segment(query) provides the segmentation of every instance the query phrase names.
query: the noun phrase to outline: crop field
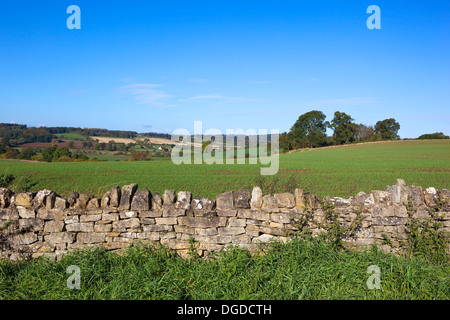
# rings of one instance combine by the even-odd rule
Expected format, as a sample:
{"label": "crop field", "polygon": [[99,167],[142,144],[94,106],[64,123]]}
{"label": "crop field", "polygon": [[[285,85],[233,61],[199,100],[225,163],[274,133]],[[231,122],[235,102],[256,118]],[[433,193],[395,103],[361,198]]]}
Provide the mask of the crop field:
{"label": "crop field", "polygon": [[86,137],[80,134],[74,133],[58,133],[60,134],[55,134],[59,139],[70,140],[77,140],[82,141],[86,140]]}
{"label": "crop field", "polygon": [[406,140],[399,141],[349,145],[340,147],[306,150],[280,155],[280,167],[277,175],[264,177],[260,175],[261,164],[253,165],[228,165],[224,164],[202,165],[189,164],[175,165],[170,158],[150,161],[135,162],[125,161],[50,163],[41,163],[1,160],[0,165],[0,174],[14,174],[17,178],[26,177],[37,183],[32,190],[53,189],[62,196],[66,196],[72,191],[89,194],[100,197],[107,190],[113,186],[137,183],[140,188],[147,188],[153,193],[157,192],[161,193],[167,189],[192,191],[194,195],[214,197],[222,192],[241,189],[250,189],[256,185],[260,185],[265,193],[290,191],[294,187],[302,188],[306,192],[312,192],[322,197],[326,195],[348,197],[362,191],[367,193],[374,189],[383,190],[386,185],[393,185],[398,177],[404,179],[408,185],[416,185],[424,187],[450,188],[450,140]]}

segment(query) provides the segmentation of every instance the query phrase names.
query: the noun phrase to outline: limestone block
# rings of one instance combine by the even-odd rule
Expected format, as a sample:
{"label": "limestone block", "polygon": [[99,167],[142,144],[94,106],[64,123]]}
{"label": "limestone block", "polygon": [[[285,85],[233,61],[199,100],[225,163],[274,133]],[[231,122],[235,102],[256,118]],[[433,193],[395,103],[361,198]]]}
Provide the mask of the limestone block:
{"label": "limestone block", "polygon": [[80,194],[76,201],[74,205],[74,208],[81,209],[86,209],[89,201],[90,200],[90,196],[86,194]]}
{"label": "limestone block", "polygon": [[409,199],[411,200],[414,207],[418,207],[424,205],[425,201],[425,199],[422,187],[418,186],[407,186],[406,188],[406,192],[407,194]]}
{"label": "limestone block", "polygon": [[305,205],[303,191],[302,189],[296,188],[294,191],[294,195],[296,204],[296,208],[301,209],[301,210],[305,209]]}
{"label": "limestone block", "polygon": [[184,216],[186,212],[186,210],[184,209],[178,209],[172,208],[168,207],[170,208],[163,208],[162,211],[162,216],[163,218],[172,217]]}
{"label": "limestone block", "polygon": [[227,235],[235,235],[244,234],[245,232],[245,231],[244,227],[220,227],[218,229],[217,228],[218,234]]}
{"label": "limestone block", "polygon": [[101,208],[108,208],[110,206],[111,194],[111,190],[109,190],[102,196],[101,201]]}
{"label": "limestone block", "polygon": [[145,189],[138,189],[134,195],[131,205],[131,210],[136,211],[142,211],[140,210],[146,211],[150,210],[151,204],[151,194],[149,190]]}
{"label": "limestone block", "polygon": [[191,196],[192,196],[191,192],[185,191],[179,191],[177,195],[177,200],[175,204],[175,208],[179,209],[188,210],[190,209],[191,203]]}
{"label": "limestone block", "polygon": [[161,209],[162,207],[163,202],[162,201],[162,197],[159,193],[155,193],[152,198],[151,201],[151,209],[156,211]]}
{"label": "limestone block", "polygon": [[201,197],[195,196],[192,201],[191,206],[194,210],[203,210],[209,212],[215,209],[215,200],[211,198],[205,197]]}
{"label": "limestone block", "polygon": [[178,218],[178,223],[181,225],[185,225],[189,227],[202,228],[213,228],[222,227],[226,226],[227,221],[227,217],[190,217],[182,216]]}
{"label": "limestone block", "polygon": [[19,215],[17,210],[5,209],[0,209],[0,219],[2,220],[6,220],[10,221],[19,220]]}
{"label": "limestone block", "polygon": [[137,212],[133,211],[121,211],[119,214],[120,219],[137,218],[138,216]]}
{"label": "limestone block", "polygon": [[138,185],[136,184],[131,184],[129,185],[124,185],[121,190],[121,196],[119,206],[119,210],[130,210],[133,197],[138,189]]}
{"label": "limestone block", "polygon": [[222,250],[223,248],[223,246],[219,244],[209,243],[200,243],[197,249],[199,250],[203,250],[211,252],[218,252]]}
{"label": "limestone block", "polygon": [[63,243],[73,243],[75,239],[75,234],[70,232],[61,232],[57,233],[50,233],[49,235],[45,235],[44,238],[44,240],[54,244]]}
{"label": "limestone block", "polygon": [[95,232],[87,233],[82,233],[82,232],[77,234],[77,242],[82,244],[86,244],[101,243],[105,241],[106,233],[99,233]]}
{"label": "limestone block", "polygon": [[166,232],[161,234],[161,239],[176,239],[176,232],[170,231],[171,232]]}
{"label": "limestone block", "polygon": [[376,204],[392,205],[393,203],[393,199],[391,193],[388,191],[372,190],[371,193],[373,196]]}
{"label": "limestone block", "polygon": [[178,218],[176,217],[169,217],[165,218],[155,218],[155,221],[157,225],[176,225],[178,221]]}
{"label": "limestone block", "polygon": [[194,233],[195,235],[204,236],[210,236],[217,235],[218,233],[217,228],[211,228],[207,229],[203,228],[194,228]]}
{"label": "limestone block", "polygon": [[428,209],[417,209],[412,215],[413,218],[422,219],[427,219],[431,217],[430,212]]}
{"label": "limestone block", "polygon": [[218,209],[216,210],[217,216],[222,217],[235,217],[237,214],[237,210],[229,210],[225,209],[225,210]]}
{"label": "limestone block", "polygon": [[119,214],[115,213],[109,213],[111,214],[105,213],[103,213],[102,216],[102,220],[105,221],[118,221],[119,219]]}
{"label": "limestone block", "polygon": [[188,215],[192,216],[192,215],[201,217],[206,216],[217,216],[217,214],[214,209],[215,209],[215,200],[211,198],[195,196],[192,201],[190,207],[190,209],[185,213]]}
{"label": "limestone block", "polygon": [[443,190],[439,190],[438,195],[440,199],[446,203],[446,207],[450,207],[450,190],[446,189],[441,189]]}
{"label": "limestone block", "polygon": [[242,210],[238,210],[237,216],[238,218],[247,219],[257,220],[266,221],[270,220],[270,214],[265,212],[250,210],[252,209],[240,209]]}
{"label": "limestone block", "polygon": [[161,244],[165,246],[170,249],[176,249],[174,250],[184,249],[188,249],[192,246],[191,245],[189,241],[184,241],[173,239],[161,239]]}
{"label": "limestone block", "polygon": [[159,210],[153,211],[140,211],[138,215],[139,218],[151,218],[162,217],[163,212],[160,208]]}
{"label": "limestone block", "polygon": [[231,227],[245,227],[246,225],[247,219],[238,218],[234,217],[230,217],[228,220],[228,226]]}
{"label": "limestone block", "polygon": [[67,217],[67,212],[62,211],[58,210],[51,210],[43,209],[39,209],[38,208],[36,217],[39,218],[46,220],[65,220]]}
{"label": "limestone block", "polygon": [[64,227],[64,221],[56,220],[52,220],[45,222],[44,231],[47,232],[52,232],[50,233],[56,232],[54,233],[62,232]]}
{"label": "limestone block", "polygon": [[267,234],[273,235],[282,236],[286,235],[287,230],[286,230],[283,228],[274,228],[262,226],[260,226],[259,229],[260,232]]}
{"label": "limestone block", "polygon": [[263,211],[268,212],[278,212],[279,210],[275,200],[274,196],[270,195],[267,195],[263,196],[262,209]]}
{"label": "limestone block", "polygon": [[64,223],[67,224],[78,223],[79,221],[79,216],[77,215],[73,215],[71,216],[70,216],[64,219]]}
{"label": "limestone block", "polygon": [[35,194],[28,192],[23,192],[14,195],[14,202],[15,206],[32,207],[33,205],[33,201]]}
{"label": "limestone block", "polygon": [[131,218],[129,219],[122,220],[116,221],[114,221],[112,225],[114,229],[118,229],[120,230],[130,228],[139,228],[140,226],[140,222],[138,218]]}
{"label": "limestone block", "polygon": [[398,225],[404,225],[406,224],[408,219],[399,217],[390,216],[388,217],[375,217],[373,220],[373,225],[393,226]]}
{"label": "limestone block", "polygon": [[163,195],[163,207],[169,207],[174,206],[175,200],[175,191],[173,190],[165,190],[164,194]]}
{"label": "limestone block", "polygon": [[331,199],[330,197],[330,202],[334,204],[337,207],[347,207],[351,205],[352,203],[352,198],[348,198],[346,199],[339,197],[332,197]]}
{"label": "limestone block", "polygon": [[262,205],[263,194],[261,188],[257,186],[253,188],[251,196],[250,207],[254,210],[261,209]]}
{"label": "limestone block", "polygon": [[236,208],[241,208],[245,209],[250,208],[250,192],[247,190],[239,190],[234,192],[234,203]]}
{"label": "limestone block", "polygon": [[143,231],[146,232],[154,232],[169,231],[173,231],[173,225],[160,225],[154,224],[156,225],[144,225],[143,227]]}
{"label": "limestone block", "polygon": [[11,237],[11,241],[13,244],[22,245],[29,245],[33,243],[38,241],[38,235],[33,232],[29,232],[25,233],[14,235]]}
{"label": "limestone block", "polygon": [[428,187],[430,188],[426,188],[426,193],[432,194],[433,195],[437,195],[437,190],[433,187]]}
{"label": "limestone block", "polygon": [[36,218],[32,218],[28,219],[20,219],[18,220],[20,229],[25,230],[23,229],[28,229],[31,231],[43,231],[44,229],[44,220]]}
{"label": "limestone block", "polygon": [[237,245],[241,247],[241,245],[250,244],[252,238],[249,236],[245,234],[241,234],[237,235],[232,235],[231,238],[231,242],[233,245]]}
{"label": "limestone block", "polygon": [[102,219],[102,214],[99,214],[95,215],[81,215],[79,219],[79,222],[83,223],[86,222],[94,222],[98,221]]}
{"label": "limestone block", "polygon": [[218,216],[217,212],[215,211],[197,210],[195,210],[195,212],[194,216],[197,217],[214,217]]}
{"label": "limestone block", "polygon": [[408,195],[406,191],[406,186],[403,180],[399,179],[398,178],[396,185],[392,186],[388,186],[386,187],[386,191],[390,192],[392,196],[393,202],[396,204],[406,204],[408,201]]}
{"label": "limestone block", "polygon": [[234,192],[230,191],[217,196],[216,199],[216,208],[221,210],[226,209],[232,209],[234,208],[233,193]]}
{"label": "limestone block", "polygon": [[[39,190],[33,200],[33,205],[35,209],[42,208],[52,209],[54,205],[54,202],[56,198],[56,194],[51,190],[41,190],[40,192]],[[1,201],[1,196],[0,197],[0,203]],[[0,193],[1,194],[1,190]]]}
{"label": "limestone block", "polygon": [[273,213],[270,215],[270,219],[271,221],[280,223],[287,224],[291,223],[291,221],[292,219],[290,214],[286,213]]}
{"label": "limestone block", "polygon": [[351,204],[357,206],[371,206],[375,204],[375,199],[373,193],[367,194],[363,192],[360,192],[352,199]]}
{"label": "limestone block", "polygon": [[16,208],[20,217],[20,218],[25,219],[35,218],[36,217],[36,213],[34,209],[29,207],[28,208],[21,206],[17,206]]}
{"label": "limestone block", "polygon": [[290,193],[276,193],[278,194],[274,194],[274,196],[275,202],[278,208],[294,208],[296,204],[294,195]]}
{"label": "limestone block", "polygon": [[246,223],[247,227],[249,225],[253,225],[260,226],[264,224],[266,222],[263,220],[258,220],[250,219],[246,219]]}
{"label": "limestone block", "polygon": [[86,206],[87,209],[96,209],[101,207],[101,199],[97,198],[92,198],[94,199],[90,199]]}
{"label": "limestone block", "polygon": [[106,250],[112,251],[113,250],[124,249],[128,247],[129,245],[128,243],[122,242],[108,242],[106,243],[101,243],[100,245]]}
{"label": "limestone block", "polygon": [[106,232],[111,232],[112,230],[112,224],[95,224],[94,227],[94,232],[101,232],[99,233]]}
{"label": "limestone block", "polygon": [[114,186],[110,191],[109,197],[110,197],[109,203],[109,207],[111,208],[115,208],[119,207],[121,199],[121,190],[119,186]]}
{"label": "limestone block", "polygon": [[195,228],[191,227],[183,226],[179,225],[175,225],[174,228],[175,232],[180,233],[191,235],[194,235],[195,233]]}
{"label": "limestone block", "polygon": [[435,201],[439,199],[436,188],[431,187],[429,188],[427,188],[424,193],[424,201],[427,206],[433,208],[437,207],[437,202]]}
{"label": "limestone block", "polygon": [[144,218],[140,218],[140,223],[144,225],[155,224],[156,224],[155,219],[156,218],[152,218],[146,217]]}
{"label": "limestone block", "polygon": [[92,222],[87,222],[81,223],[82,222],[78,223],[66,224],[66,231],[73,232],[83,232],[87,233],[94,232],[94,227],[93,229],[94,223]]}
{"label": "limestone block", "polygon": [[68,208],[68,203],[66,199],[60,197],[56,197],[55,199],[54,208],[58,210],[66,210],[64,209]]}
{"label": "limestone block", "polygon": [[256,238],[254,238],[252,242],[255,243],[265,243],[273,241],[277,241],[278,239],[279,238],[273,235],[268,234],[264,234]]}
{"label": "limestone block", "polygon": [[73,191],[69,196],[68,198],[67,196],[67,200],[69,207],[73,207],[75,205],[76,201],[79,196],[79,194],[77,192]]}
{"label": "limestone block", "polygon": [[11,199],[13,196],[13,195],[12,191],[6,188],[0,188],[0,208],[7,208],[9,207],[11,203]]}
{"label": "limestone block", "polygon": [[305,202],[305,206],[310,209],[317,209],[321,208],[320,201],[316,194],[307,193],[305,195],[304,193]]}

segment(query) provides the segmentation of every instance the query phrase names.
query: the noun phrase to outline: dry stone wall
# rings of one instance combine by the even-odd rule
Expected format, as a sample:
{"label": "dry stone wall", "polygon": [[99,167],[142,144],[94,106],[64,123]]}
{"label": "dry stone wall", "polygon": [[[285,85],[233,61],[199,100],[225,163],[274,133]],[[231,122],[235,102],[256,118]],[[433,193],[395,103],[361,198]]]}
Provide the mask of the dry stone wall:
{"label": "dry stone wall", "polygon": [[139,188],[136,184],[112,187],[101,199],[74,192],[65,199],[50,190],[44,190],[34,193],[12,193],[9,189],[0,188],[0,258],[16,259],[45,256],[58,259],[68,251],[98,246],[111,250],[120,250],[136,242],[161,244],[184,256],[194,247],[199,255],[205,256],[212,251],[218,251],[232,245],[254,251],[263,243],[271,241],[286,241],[298,232],[308,229],[314,236],[324,231],[331,210],[341,225],[352,231],[342,235],[345,245],[357,248],[364,248],[375,243],[387,252],[398,252],[400,243],[407,238],[407,225],[413,218],[428,219],[435,217],[434,212],[439,211],[443,229],[450,232],[450,190],[423,189],[418,186],[408,186],[400,178],[395,185],[386,187],[384,191],[375,190],[367,194],[363,192],[350,198],[326,197],[320,200],[315,194],[306,194],[299,188],[293,193],[285,193],[264,195],[259,187],[254,187],[252,191],[242,190],[220,194],[215,199],[196,196],[187,191],[166,190],[163,195]]}

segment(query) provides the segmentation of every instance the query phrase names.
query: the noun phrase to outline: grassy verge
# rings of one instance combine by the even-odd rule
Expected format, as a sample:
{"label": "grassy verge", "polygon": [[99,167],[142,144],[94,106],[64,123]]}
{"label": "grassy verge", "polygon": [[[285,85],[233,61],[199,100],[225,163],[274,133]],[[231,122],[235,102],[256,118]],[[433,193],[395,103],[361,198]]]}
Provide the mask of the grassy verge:
{"label": "grassy verge", "polygon": [[[245,251],[237,248],[219,253],[212,259],[193,258],[184,260],[162,248],[152,248],[141,246],[130,247],[125,254],[119,255],[99,249],[68,254],[59,263],[41,259],[17,263],[0,261],[0,299],[126,299],[191,300],[210,299],[214,300],[253,299],[285,300],[312,299],[450,299],[450,264],[433,264],[422,259],[410,259],[382,253],[375,248],[362,252],[339,250],[320,239],[307,240],[295,239],[285,244],[271,244],[263,254],[250,255]],[[81,289],[67,289],[66,282],[70,275],[65,272],[71,264],[80,267]],[[367,271],[372,264],[381,268],[380,289],[368,289],[367,281],[370,276]]]}

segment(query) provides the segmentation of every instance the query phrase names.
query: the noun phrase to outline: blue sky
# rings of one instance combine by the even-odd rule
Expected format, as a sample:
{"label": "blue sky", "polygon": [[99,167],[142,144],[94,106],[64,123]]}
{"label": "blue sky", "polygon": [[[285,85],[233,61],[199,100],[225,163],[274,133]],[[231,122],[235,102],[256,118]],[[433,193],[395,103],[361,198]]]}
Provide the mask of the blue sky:
{"label": "blue sky", "polygon": [[[450,135],[450,1],[322,1],[255,1],[251,0],[203,1],[83,1],[4,1],[0,3],[0,100],[1,122],[26,124],[30,126],[70,126],[103,128],[144,132],[170,132],[178,128],[193,130],[194,120],[202,120],[204,129],[278,129],[282,132],[287,131],[301,114],[313,110],[322,110],[331,121],[334,111],[348,112],[359,124],[374,125],[377,121],[392,117],[401,123],[401,138],[413,138],[422,134],[442,131]],[[81,7],[81,30],[70,30],[66,27],[67,7],[73,4]],[[374,4],[381,8],[381,30],[370,30],[366,27],[367,7]]]}

